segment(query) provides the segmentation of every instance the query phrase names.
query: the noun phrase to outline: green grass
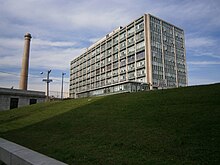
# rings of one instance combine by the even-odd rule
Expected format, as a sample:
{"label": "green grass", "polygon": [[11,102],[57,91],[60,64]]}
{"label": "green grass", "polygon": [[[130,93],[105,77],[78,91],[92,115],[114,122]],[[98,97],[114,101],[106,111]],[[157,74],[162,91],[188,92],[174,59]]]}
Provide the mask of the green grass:
{"label": "green grass", "polygon": [[212,164],[220,164],[220,84],[155,91],[135,93],[127,93],[103,97],[90,98],[38,104],[14,110],[4,112],[0,112],[0,136],[57,159],[70,164],[80,164],[92,165],[101,164],[106,165],[121,164],[123,165],[144,164],[193,164],[197,165]]}

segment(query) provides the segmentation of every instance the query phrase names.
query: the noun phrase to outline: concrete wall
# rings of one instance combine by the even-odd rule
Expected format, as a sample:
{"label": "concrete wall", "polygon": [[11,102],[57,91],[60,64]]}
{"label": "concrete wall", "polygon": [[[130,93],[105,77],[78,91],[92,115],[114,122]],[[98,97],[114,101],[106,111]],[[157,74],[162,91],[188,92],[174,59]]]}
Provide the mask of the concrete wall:
{"label": "concrete wall", "polygon": [[45,92],[33,91],[29,91],[14,89],[0,88],[0,111],[7,110],[11,109],[10,108],[10,104],[11,98],[17,98],[19,99],[18,103],[18,107],[27,106],[25,105],[30,105],[30,99],[36,99],[37,101],[37,103],[44,102],[45,100]]}
{"label": "concrete wall", "polygon": [[4,139],[0,138],[0,160],[8,165],[68,165],[62,162],[61,162],[49,157],[34,151],[19,145]]}

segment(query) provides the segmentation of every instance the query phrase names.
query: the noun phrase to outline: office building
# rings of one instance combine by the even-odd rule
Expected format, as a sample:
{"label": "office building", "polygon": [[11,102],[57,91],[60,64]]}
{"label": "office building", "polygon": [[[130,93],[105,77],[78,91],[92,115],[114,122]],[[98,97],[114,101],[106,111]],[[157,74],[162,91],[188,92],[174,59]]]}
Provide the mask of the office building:
{"label": "office building", "polygon": [[171,88],[187,86],[187,76],[186,63],[185,46],[184,31],[180,28],[149,14],[146,14],[124,27],[120,27],[107,35],[92,45],[81,55],[71,61],[70,74],[70,98],[76,98],[109,94],[121,92],[128,92],[166,88]]}

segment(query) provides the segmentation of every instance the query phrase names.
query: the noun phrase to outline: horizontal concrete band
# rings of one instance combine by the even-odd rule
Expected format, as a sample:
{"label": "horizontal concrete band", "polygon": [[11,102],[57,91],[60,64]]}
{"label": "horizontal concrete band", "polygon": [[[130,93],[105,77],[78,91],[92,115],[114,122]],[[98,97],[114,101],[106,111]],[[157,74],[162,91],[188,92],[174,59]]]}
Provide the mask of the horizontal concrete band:
{"label": "horizontal concrete band", "polygon": [[19,145],[9,141],[2,138],[0,138],[0,160],[8,165],[19,165],[17,164],[24,165],[68,165],[64,163],[49,157],[34,151]]}

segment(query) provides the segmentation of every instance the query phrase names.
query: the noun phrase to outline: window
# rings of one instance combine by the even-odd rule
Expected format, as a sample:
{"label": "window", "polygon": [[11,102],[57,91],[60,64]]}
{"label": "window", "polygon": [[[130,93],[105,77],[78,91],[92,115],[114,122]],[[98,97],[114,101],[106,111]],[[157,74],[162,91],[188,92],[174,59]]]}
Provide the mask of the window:
{"label": "window", "polygon": [[100,60],[100,55],[97,55],[96,58],[96,60]]}
{"label": "window", "polygon": [[126,74],[120,76],[120,81],[125,81],[126,79]]}
{"label": "window", "polygon": [[125,32],[120,35],[120,39],[124,39],[126,36]]}
{"label": "window", "polygon": [[101,51],[104,51],[105,49],[105,44],[101,46]]}
{"label": "window", "polygon": [[105,64],[105,60],[102,60],[101,62],[101,66],[104,66]]}
{"label": "window", "polygon": [[118,41],[118,37],[116,37],[113,39],[113,43],[117,43]]}
{"label": "window", "polygon": [[134,50],[134,46],[132,46],[128,48],[128,54],[134,53],[135,49]]}
{"label": "window", "polygon": [[102,60],[105,56],[105,54],[103,53],[101,53],[101,58]]}
{"label": "window", "polygon": [[110,57],[108,58],[107,59],[107,64],[111,63],[111,57]]}
{"label": "window", "polygon": [[120,61],[120,66],[122,66],[126,65],[126,61],[127,60],[123,59],[121,60]]}
{"label": "window", "polygon": [[100,63],[98,63],[100,62],[96,63],[96,69],[99,68],[100,68]]}
{"label": "window", "polygon": [[116,52],[118,51],[118,45],[117,45],[113,47],[113,51]]}
{"label": "window", "polygon": [[128,35],[129,35],[133,34],[134,30],[134,27],[133,27],[129,29],[128,30]]}
{"label": "window", "polygon": [[125,41],[121,43],[120,44],[120,48],[122,49],[126,47],[126,42]]}
{"label": "window", "polygon": [[137,68],[140,68],[145,66],[145,60],[143,60],[136,63],[137,64]]}
{"label": "window", "polygon": [[107,71],[111,70],[111,65],[108,65],[107,67]]}
{"label": "window", "polygon": [[96,50],[97,55],[99,52],[100,54],[100,48],[99,46]]}
{"label": "window", "polygon": [[101,69],[101,73],[104,73],[105,71],[105,67],[102,67]]}
{"label": "window", "polygon": [[120,58],[122,58],[126,56],[126,50],[122,51],[121,51],[119,55],[120,55]]}
{"label": "window", "polygon": [[135,78],[135,72],[132,72],[128,74],[128,79],[131,79]]}
{"label": "window", "polygon": [[118,54],[114,54],[113,57],[114,62],[116,60],[118,60]]}
{"label": "window", "polygon": [[111,55],[111,49],[108,49],[107,51],[107,55]]}
{"label": "window", "polygon": [[106,80],[106,84],[111,84],[111,78]]}
{"label": "window", "polygon": [[111,47],[111,41],[108,41],[107,43],[107,47]]}
{"label": "window", "polygon": [[11,98],[10,101],[10,109],[18,108],[18,106],[19,98]]}
{"label": "window", "polygon": [[126,67],[122,67],[121,69],[120,67],[120,74],[122,74],[126,72]]}
{"label": "window", "polygon": [[135,56],[133,55],[131,56],[129,56],[128,59],[128,63],[131,63],[135,61]]}
{"label": "window", "polygon": [[144,48],[145,44],[144,46],[144,42],[145,41],[141,42],[136,45],[136,49],[138,50],[139,49]]}
{"label": "window", "polygon": [[135,69],[135,64],[132,64],[128,65],[128,71],[131,71]]}
{"label": "window", "polygon": [[113,63],[113,69],[118,68],[118,62],[114,62],[116,63]]}
{"label": "window", "polygon": [[140,69],[142,70],[138,70],[137,73],[137,77],[144,76],[145,76],[145,69]]}
{"label": "window", "polygon": [[145,52],[143,51],[141,52],[140,52],[136,54],[136,58],[137,60],[141,59],[145,57]]}
{"label": "window", "polygon": [[113,76],[118,75],[118,70],[117,69],[113,71]]}
{"label": "window", "polygon": [[141,32],[136,34],[136,41],[140,40],[140,39],[144,38],[144,32],[143,31]]}
{"label": "window", "polygon": [[142,22],[136,25],[136,30],[139,30],[143,28],[144,27],[144,23]]}
{"label": "window", "polygon": [[114,77],[113,79],[113,83],[117,83],[118,81],[118,77]]}
{"label": "window", "polygon": [[134,37],[132,37],[128,39],[128,44],[130,44],[134,43]]}

